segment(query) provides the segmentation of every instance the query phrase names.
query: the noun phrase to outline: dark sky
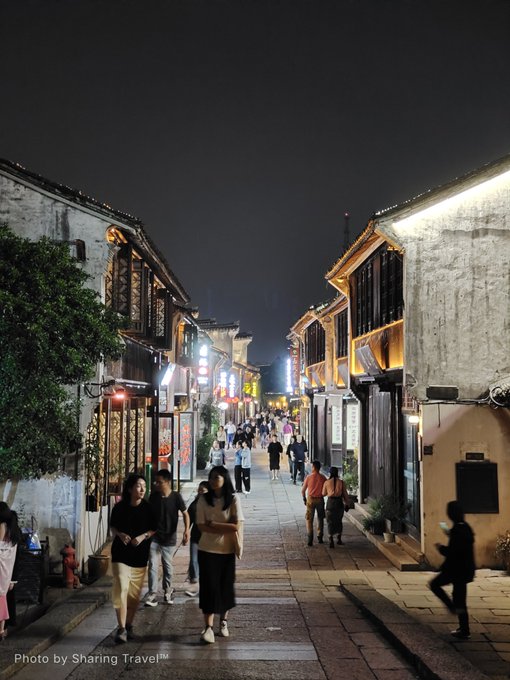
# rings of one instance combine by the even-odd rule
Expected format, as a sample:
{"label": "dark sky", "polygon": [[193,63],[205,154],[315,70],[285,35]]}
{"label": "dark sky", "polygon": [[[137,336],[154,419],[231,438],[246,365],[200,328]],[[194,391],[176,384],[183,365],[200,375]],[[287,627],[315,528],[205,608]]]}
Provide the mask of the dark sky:
{"label": "dark sky", "polygon": [[241,321],[242,330],[255,334],[249,353],[251,361],[270,361],[285,350],[288,328],[309,306],[333,295],[323,277],[342,251],[344,211],[351,212],[351,233],[356,236],[374,211],[395,204],[510,152],[510,1],[504,0],[171,0],[2,0],[0,7],[0,154],[46,177],[73,186],[117,208],[140,217],[204,317]]}

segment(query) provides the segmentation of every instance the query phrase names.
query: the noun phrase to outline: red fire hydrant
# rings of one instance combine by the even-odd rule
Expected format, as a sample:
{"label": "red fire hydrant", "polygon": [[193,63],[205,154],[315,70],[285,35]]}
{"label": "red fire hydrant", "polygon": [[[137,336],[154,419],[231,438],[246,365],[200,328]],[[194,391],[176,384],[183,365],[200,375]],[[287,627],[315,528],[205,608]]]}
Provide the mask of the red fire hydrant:
{"label": "red fire hydrant", "polygon": [[80,579],[74,571],[80,567],[75,556],[75,549],[67,543],[61,551],[63,559],[62,563],[63,567],[63,575],[66,588],[80,588],[81,586]]}

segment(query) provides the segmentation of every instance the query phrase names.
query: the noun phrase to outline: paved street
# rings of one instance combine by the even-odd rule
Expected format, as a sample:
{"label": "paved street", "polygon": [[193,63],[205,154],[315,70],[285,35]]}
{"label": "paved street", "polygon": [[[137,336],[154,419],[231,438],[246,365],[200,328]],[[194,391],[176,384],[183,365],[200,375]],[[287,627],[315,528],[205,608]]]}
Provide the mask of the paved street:
{"label": "paved street", "polygon": [[[237,604],[229,620],[231,638],[217,638],[215,645],[203,646],[199,641],[202,619],[196,600],[184,595],[188,555],[187,548],[180,547],[175,557],[177,597],[174,604],[141,609],[136,622],[137,639],[122,646],[115,646],[111,634],[115,627],[115,619],[111,605],[103,605],[63,639],[34,659],[15,676],[17,680],[42,679],[60,680],[71,676],[75,680],[95,678],[141,677],[150,672],[152,677],[172,677],[178,680],[221,679],[344,680],[407,680],[420,677],[338,588],[339,581],[366,583],[419,619],[431,624],[446,641],[454,622],[425,587],[430,573],[400,573],[345,519],[345,545],[332,550],[326,545],[307,546],[303,506],[299,487],[291,484],[285,469],[280,480],[271,482],[266,467],[267,453],[254,453],[251,495],[242,497],[245,514],[245,555],[238,563]],[[470,588],[470,602],[474,619],[472,641],[454,645],[472,662],[494,678],[508,677],[510,637],[510,579],[500,576],[492,578],[487,574]]]}

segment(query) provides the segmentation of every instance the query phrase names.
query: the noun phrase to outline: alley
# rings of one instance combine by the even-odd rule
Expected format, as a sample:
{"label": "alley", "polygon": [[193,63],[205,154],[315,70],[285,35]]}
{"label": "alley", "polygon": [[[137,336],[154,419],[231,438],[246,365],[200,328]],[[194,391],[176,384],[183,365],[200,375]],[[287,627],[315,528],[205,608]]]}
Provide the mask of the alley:
{"label": "alley", "polygon": [[174,605],[141,609],[135,622],[137,639],[125,645],[115,646],[111,633],[116,625],[111,605],[101,607],[61,641],[52,646],[15,676],[17,680],[42,679],[60,680],[71,676],[73,680],[97,678],[142,677],[150,672],[152,677],[172,677],[180,680],[225,678],[263,680],[273,678],[304,680],[326,680],[347,677],[360,680],[409,680],[418,676],[338,589],[339,575],[354,570],[385,572],[390,568],[388,561],[345,520],[345,545],[331,550],[325,545],[307,546],[300,486],[292,486],[288,470],[283,469],[279,481],[270,481],[266,463],[267,453],[254,453],[252,494],[243,498],[245,513],[245,553],[238,563],[237,580],[237,606],[230,615],[230,639],[217,638],[215,645],[205,646],[198,641],[202,622],[196,599],[184,595],[188,552],[182,545],[175,556],[177,594]]}

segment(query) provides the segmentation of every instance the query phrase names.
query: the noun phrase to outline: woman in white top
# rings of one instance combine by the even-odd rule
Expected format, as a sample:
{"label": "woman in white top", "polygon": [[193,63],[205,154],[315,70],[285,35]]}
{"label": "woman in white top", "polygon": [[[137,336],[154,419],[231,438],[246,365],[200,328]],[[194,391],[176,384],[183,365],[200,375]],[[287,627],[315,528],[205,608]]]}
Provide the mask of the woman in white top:
{"label": "woman in white top", "polygon": [[227,434],[223,426],[219,426],[216,436],[216,438],[219,444],[219,446],[222,450],[225,449]]}
{"label": "woman in white top", "polygon": [[220,614],[220,626],[218,634],[223,637],[229,637],[227,622],[228,613],[235,605],[234,581],[235,583],[236,535],[241,537],[244,518],[239,498],[234,491],[228,470],[223,465],[211,468],[208,479],[209,491],[198,499],[196,511],[196,523],[201,533],[198,549],[199,577],[199,606],[203,613],[205,626],[200,638],[204,642],[212,644],[215,640],[213,628],[215,614]]}
{"label": "woman in white top", "polygon": [[9,616],[9,612],[7,604],[7,592],[14,587],[14,582],[11,580],[18,544],[21,538],[21,533],[19,529],[15,513],[11,511],[6,502],[1,502],[0,505],[0,643],[6,636],[5,623]]}

